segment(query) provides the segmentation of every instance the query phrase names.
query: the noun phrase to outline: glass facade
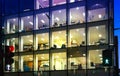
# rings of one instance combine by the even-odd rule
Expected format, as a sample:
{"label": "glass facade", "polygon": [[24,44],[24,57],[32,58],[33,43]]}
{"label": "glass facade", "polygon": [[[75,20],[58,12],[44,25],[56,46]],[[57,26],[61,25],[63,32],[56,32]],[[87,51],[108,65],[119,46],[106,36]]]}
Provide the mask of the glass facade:
{"label": "glass facade", "polygon": [[[8,72],[5,71],[5,76],[8,76],[10,73],[15,75],[16,76],[19,74],[19,76],[27,75],[32,76],[54,76],[58,75],[63,76],[97,76],[101,76],[101,72],[104,76],[109,76],[109,71],[112,76],[113,72],[113,66],[112,66],[110,67],[110,71],[104,67],[102,64],[102,51],[105,49],[113,48],[113,45],[111,45],[113,42],[113,30],[110,28],[113,27],[113,19],[111,19],[111,13],[113,13],[112,9],[114,9],[109,6],[112,6],[112,0],[107,0],[103,1],[99,0],[87,0],[34,0],[19,0],[21,1],[15,0],[15,2],[19,4],[18,5],[19,8],[16,8],[15,13],[10,12],[9,15],[7,11],[12,11],[7,9],[7,0],[5,0],[5,10],[7,10],[5,13],[4,24],[5,41],[5,45],[13,45],[15,48],[14,52],[15,54],[14,58],[14,62],[12,65],[12,70]],[[114,65],[114,59],[113,61],[113,65]]]}

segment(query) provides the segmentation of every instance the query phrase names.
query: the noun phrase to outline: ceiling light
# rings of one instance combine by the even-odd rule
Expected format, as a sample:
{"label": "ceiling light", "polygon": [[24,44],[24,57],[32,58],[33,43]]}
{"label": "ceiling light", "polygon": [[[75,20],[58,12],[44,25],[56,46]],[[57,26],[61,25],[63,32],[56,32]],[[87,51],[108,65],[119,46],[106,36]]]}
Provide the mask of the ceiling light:
{"label": "ceiling light", "polygon": [[56,58],[59,58],[59,56],[56,56]]}
{"label": "ceiling light", "polygon": [[59,32],[60,35],[62,32]]}
{"label": "ceiling light", "polygon": [[63,11],[59,10],[59,14],[60,13]]}
{"label": "ceiling light", "polygon": [[57,17],[56,16],[56,20],[59,21],[59,18]]}
{"label": "ceiling light", "polygon": [[30,17],[31,16],[26,17],[29,19]]}
{"label": "ceiling light", "polygon": [[75,0],[70,0],[70,2],[75,2]]}
{"label": "ceiling light", "polygon": [[100,33],[99,35],[100,39],[102,36]]}
{"label": "ceiling light", "polygon": [[101,61],[103,58],[100,58]]}
{"label": "ceiling light", "polygon": [[102,15],[100,14],[97,16],[100,18],[102,18]]}
{"label": "ceiling light", "polygon": [[100,50],[95,50],[98,51]]}
{"label": "ceiling light", "polygon": [[45,34],[41,34],[44,36],[45,36]]}
{"label": "ceiling light", "polygon": [[77,33],[79,30],[80,29],[76,29]]}
{"label": "ceiling light", "polygon": [[33,58],[28,58],[31,60],[33,60]]}
{"label": "ceiling light", "polygon": [[42,38],[40,39],[43,41],[46,39]]}
{"label": "ceiling light", "polygon": [[33,22],[28,22],[32,25],[33,25]]}
{"label": "ceiling light", "polygon": [[96,26],[96,30],[97,29],[100,27]]}
{"label": "ceiling light", "polygon": [[100,55],[99,53],[99,57],[102,57],[101,53]]}
{"label": "ceiling light", "polygon": [[45,14],[46,13],[41,14],[44,16]]}
{"label": "ceiling light", "polygon": [[86,54],[83,54],[83,56],[86,56]]}
{"label": "ceiling light", "polygon": [[72,57],[72,55],[69,56]]}
{"label": "ceiling light", "polygon": [[59,39],[58,35],[57,37],[56,35],[55,39]]}
{"label": "ceiling light", "polygon": [[40,21],[43,23],[45,23],[45,21],[43,20]]}
{"label": "ceiling light", "polygon": [[30,36],[27,36],[28,39]]}
{"label": "ceiling light", "polygon": [[85,16],[85,13],[83,11],[83,16]]}
{"label": "ceiling light", "polygon": [[16,21],[16,19],[13,19],[13,21]]}
{"label": "ceiling light", "polygon": [[33,42],[33,40],[28,40],[31,42]]}
{"label": "ceiling light", "polygon": [[83,33],[83,36],[85,36],[85,33]]}
{"label": "ceiling light", "polygon": [[44,59],[46,58],[42,57],[40,58]]}
{"label": "ceiling light", "polygon": [[76,10],[79,10],[79,7],[77,7]]}

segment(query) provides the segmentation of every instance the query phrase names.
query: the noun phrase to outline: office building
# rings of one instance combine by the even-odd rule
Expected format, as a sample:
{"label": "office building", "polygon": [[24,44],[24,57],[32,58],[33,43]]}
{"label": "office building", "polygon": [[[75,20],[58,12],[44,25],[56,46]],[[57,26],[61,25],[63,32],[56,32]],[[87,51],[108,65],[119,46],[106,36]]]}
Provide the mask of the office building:
{"label": "office building", "polygon": [[112,62],[113,64],[109,68],[102,65],[103,56],[102,55],[102,51],[106,49],[112,49],[113,47],[113,0],[11,0],[13,1],[4,0],[4,5],[3,5],[5,9],[4,12],[4,31],[5,37],[4,44],[7,45],[13,45],[15,48],[14,53],[15,51],[14,62],[12,65],[12,70],[8,72],[9,71],[5,71],[5,76],[9,76],[10,74],[13,76],[25,76],[23,75],[32,76],[54,76],[58,75],[63,76],[77,76],[75,75],[82,76],[102,76],[100,75],[106,76],[113,75],[114,56]]}

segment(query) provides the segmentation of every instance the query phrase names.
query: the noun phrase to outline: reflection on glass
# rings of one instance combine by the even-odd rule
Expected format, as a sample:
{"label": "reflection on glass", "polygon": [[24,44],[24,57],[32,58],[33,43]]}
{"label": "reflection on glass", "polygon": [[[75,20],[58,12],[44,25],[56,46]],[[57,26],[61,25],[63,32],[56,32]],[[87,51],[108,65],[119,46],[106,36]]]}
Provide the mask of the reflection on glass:
{"label": "reflection on glass", "polygon": [[82,69],[86,69],[86,55],[85,50],[81,51],[80,49],[80,51],[76,50],[72,51],[74,50],[69,50],[68,53],[68,69],[78,69],[78,70]]}
{"label": "reflection on glass", "polygon": [[20,63],[21,67],[21,71],[33,71],[33,56],[31,55],[24,55],[26,56],[21,56],[21,60]]}
{"label": "reflection on glass", "polygon": [[18,32],[18,18],[15,18],[7,20],[6,33],[14,33]]}
{"label": "reflection on glass", "polygon": [[36,9],[45,8],[45,7],[49,7],[49,0],[36,0]]}
{"label": "reflection on glass", "polygon": [[28,51],[33,51],[33,36],[32,35],[28,35],[26,36],[22,36],[21,39],[21,43],[20,41],[21,45],[21,49],[20,47],[21,50],[19,51],[25,51],[23,52]]}
{"label": "reflection on glass", "polygon": [[21,20],[20,32],[23,31],[23,32],[26,31],[32,31],[33,29],[33,16],[29,16],[25,17],[22,17]]}
{"label": "reflection on glass", "polygon": [[36,64],[38,68],[37,70],[40,71],[44,71],[49,70],[49,54],[37,54],[36,57],[36,62],[37,60]]}
{"label": "reflection on glass", "polygon": [[56,31],[58,32],[53,32],[52,35],[52,47],[55,48],[66,48],[66,31]]}
{"label": "reflection on glass", "polygon": [[107,38],[105,25],[102,25],[98,26],[90,27],[88,32],[89,34],[88,38],[89,36],[89,45],[102,45],[107,43]]}
{"label": "reflection on glass", "polygon": [[106,12],[107,12],[106,8],[101,8],[99,9],[93,9],[88,11],[88,22],[97,21],[103,20],[107,19],[107,15]]}
{"label": "reflection on glass", "polygon": [[43,33],[41,34],[37,34],[36,38],[37,50],[49,49],[49,34],[47,33]]}
{"label": "reflection on glass", "polygon": [[42,29],[50,27],[49,26],[49,19],[48,15],[49,17],[48,13],[40,13],[42,14],[38,14],[36,17],[36,29]]}
{"label": "reflection on glass", "polygon": [[53,0],[53,6],[64,4],[66,3],[66,0]]}
{"label": "reflection on glass", "polygon": [[81,46],[85,46],[85,29],[83,28],[80,28],[76,29],[71,29],[70,32],[70,36],[69,39],[70,37],[69,46],[72,47]]}
{"label": "reflection on glass", "polygon": [[66,52],[63,52],[59,53],[52,53],[52,61],[51,64],[52,62],[51,70],[65,70],[67,68],[66,63]]}
{"label": "reflection on glass", "polygon": [[[102,50],[89,50],[89,54],[87,55],[89,55],[88,64],[88,68],[93,69],[98,68],[102,68]],[[94,54],[94,55],[93,56],[93,54]]]}
{"label": "reflection on glass", "polygon": [[50,27],[54,27],[65,26],[66,24],[66,10],[64,9],[60,10],[54,11],[52,13],[52,26]]}
{"label": "reflection on glass", "polygon": [[70,11],[70,19],[69,24],[78,24],[86,22],[85,21],[85,8],[83,7],[78,7],[74,8],[71,8]]}
{"label": "reflection on glass", "polygon": [[7,39],[7,41],[6,45],[13,46],[14,46],[14,52],[18,52],[18,48],[19,50],[18,45],[18,38],[10,38],[12,39]]}

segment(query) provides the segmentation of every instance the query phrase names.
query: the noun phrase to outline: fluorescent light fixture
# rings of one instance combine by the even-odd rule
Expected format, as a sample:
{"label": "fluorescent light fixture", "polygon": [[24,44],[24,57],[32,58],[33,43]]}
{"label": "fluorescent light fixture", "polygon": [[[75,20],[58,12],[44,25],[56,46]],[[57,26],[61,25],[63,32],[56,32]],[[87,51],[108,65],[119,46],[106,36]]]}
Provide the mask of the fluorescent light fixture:
{"label": "fluorescent light fixture", "polygon": [[45,23],[45,21],[43,20],[40,21],[43,23]]}
{"label": "fluorescent light fixture", "polygon": [[28,22],[32,25],[33,25],[33,22]]}
{"label": "fluorescent light fixture", "polygon": [[57,16],[56,19],[58,22],[60,20]]}
{"label": "fluorescent light fixture", "polygon": [[102,37],[101,33],[100,35],[99,33],[99,37]]}
{"label": "fluorescent light fixture", "polygon": [[23,11],[29,11],[31,9],[26,9]]}
{"label": "fluorescent light fixture", "polygon": [[27,36],[28,39],[30,36]]}
{"label": "fluorescent light fixture", "polygon": [[102,15],[100,14],[97,16],[100,18],[102,18]]}

